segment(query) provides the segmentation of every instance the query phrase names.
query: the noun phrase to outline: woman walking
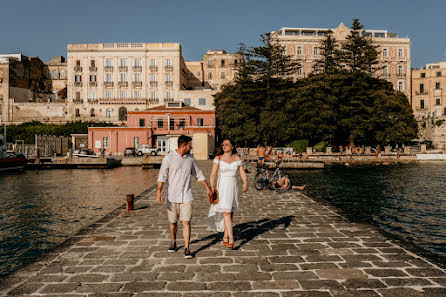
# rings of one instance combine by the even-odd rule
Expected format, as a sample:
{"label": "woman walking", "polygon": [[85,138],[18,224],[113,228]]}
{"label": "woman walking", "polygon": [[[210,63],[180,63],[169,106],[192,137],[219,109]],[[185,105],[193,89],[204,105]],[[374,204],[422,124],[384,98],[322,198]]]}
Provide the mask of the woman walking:
{"label": "woman walking", "polygon": [[225,246],[232,249],[234,245],[233,224],[232,220],[234,211],[238,211],[239,207],[239,190],[237,184],[237,172],[238,170],[243,181],[243,192],[247,191],[248,187],[246,174],[243,168],[241,159],[234,154],[234,147],[230,140],[223,140],[221,151],[214,160],[214,162],[210,178],[211,186],[212,190],[217,189],[219,198],[219,202],[216,204],[212,204],[209,211],[207,222],[209,227],[219,232],[224,232],[223,238],[223,242]]}

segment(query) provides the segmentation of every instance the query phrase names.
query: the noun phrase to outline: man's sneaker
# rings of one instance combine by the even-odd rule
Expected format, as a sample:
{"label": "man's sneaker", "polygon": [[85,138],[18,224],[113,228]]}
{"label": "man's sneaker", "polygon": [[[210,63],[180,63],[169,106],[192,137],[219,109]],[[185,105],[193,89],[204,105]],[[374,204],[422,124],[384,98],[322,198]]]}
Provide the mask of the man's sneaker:
{"label": "man's sneaker", "polygon": [[193,258],[193,254],[190,252],[189,248],[185,248],[184,253],[184,258],[189,258],[187,259],[192,258]]}
{"label": "man's sneaker", "polygon": [[168,252],[176,252],[177,250],[176,242],[172,242],[169,248],[168,247]]}

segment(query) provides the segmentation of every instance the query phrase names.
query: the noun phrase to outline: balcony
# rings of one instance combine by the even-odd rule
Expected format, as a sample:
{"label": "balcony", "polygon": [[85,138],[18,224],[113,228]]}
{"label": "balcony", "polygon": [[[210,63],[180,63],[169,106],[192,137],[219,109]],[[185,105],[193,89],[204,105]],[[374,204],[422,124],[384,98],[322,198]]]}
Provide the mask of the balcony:
{"label": "balcony", "polygon": [[156,72],[157,70],[158,72],[158,67],[153,65],[150,66],[150,71]]}
{"label": "balcony", "polygon": [[136,72],[141,72],[142,70],[142,66],[133,66],[133,70]]}
{"label": "balcony", "polygon": [[172,98],[165,98],[164,101],[167,102],[171,102],[175,100]]}
{"label": "balcony", "polygon": [[165,81],[165,85],[171,87],[173,86],[173,81]]}
{"label": "balcony", "polygon": [[383,74],[382,73],[381,78],[386,79],[390,79],[390,74],[386,73],[388,74]]}
{"label": "balcony", "polygon": [[82,87],[82,82],[74,82],[74,86],[77,87]]}
{"label": "balcony", "polygon": [[118,86],[123,87],[127,87],[128,86],[128,82],[126,81],[119,81],[118,84]]}
{"label": "balcony", "polygon": [[114,82],[109,81],[105,81],[104,84],[105,87],[113,87],[114,86]]}
{"label": "balcony", "polygon": [[113,71],[113,66],[106,66],[104,67],[105,71]]}
{"label": "balcony", "polygon": [[207,68],[214,68],[214,64],[207,64]]}
{"label": "balcony", "polygon": [[406,76],[406,74],[404,73],[399,73],[397,74],[398,78],[405,78]]}
{"label": "balcony", "polygon": [[94,98],[89,98],[88,101],[88,103],[93,104],[97,104],[98,103],[98,99]]}
{"label": "balcony", "polygon": [[91,72],[97,72],[97,67],[91,66],[89,68],[90,73]]}
{"label": "balcony", "polygon": [[97,82],[95,81],[90,81],[89,84],[90,87],[96,87],[97,86]]}
{"label": "balcony", "polygon": [[172,71],[173,69],[174,68],[170,65],[166,65],[165,68],[166,71]]}
{"label": "balcony", "polygon": [[384,56],[382,57],[383,61],[391,61],[392,59],[392,57],[390,56]]}
{"label": "balcony", "polygon": [[159,104],[159,99],[157,98],[151,98],[147,100],[149,101],[148,102],[151,104]]}
{"label": "balcony", "polygon": [[75,98],[77,99],[73,99],[73,103],[78,104],[82,104],[83,103],[83,99],[79,98]]}
{"label": "balcony", "polygon": [[416,95],[428,95],[428,92],[426,91],[416,91]]}
{"label": "balcony", "polygon": [[76,66],[75,68],[74,66],[74,71],[77,72],[82,72],[82,67],[78,66]]}
{"label": "balcony", "polygon": [[142,87],[142,82],[140,81],[133,81],[133,86],[136,87]]}
{"label": "balcony", "polygon": [[154,87],[158,86],[158,82],[156,81],[150,81],[150,86],[156,86]]}
{"label": "balcony", "polygon": [[128,67],[126,66],[119,66],[119,71],[123,71],[124,72],[128,71]]}

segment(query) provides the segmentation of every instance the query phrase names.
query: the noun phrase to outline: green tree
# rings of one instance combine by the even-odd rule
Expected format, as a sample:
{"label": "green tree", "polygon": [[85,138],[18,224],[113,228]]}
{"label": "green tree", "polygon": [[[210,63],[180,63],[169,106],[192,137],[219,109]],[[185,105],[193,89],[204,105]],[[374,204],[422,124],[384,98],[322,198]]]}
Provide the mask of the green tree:
{"label": "green tree", "polygon": [[377,69],[376,65],[378,64],[378,55],[377,46],[373,45],[372,39],[363,35],[364,30],[358,19],[353,19],[353,23],[351,27],[351,32],[347,37],[345,42],[342,43],[341,50],[337,52],[337,57],[335,58],[346,67],[346,69],[352,72],[361,72],[369,74],[373,74]]}
{"label": "green tree", "polygon": [[313,68],[318,72],[327,74],[331,74],[339,72],[341,68],[340,69],[339,61],[337,58],[339,55],[339,51],[337,42],[333,35],[333,32],[330,30],[326,35],[321,44],[320,51],[321,58],[315,61]]}

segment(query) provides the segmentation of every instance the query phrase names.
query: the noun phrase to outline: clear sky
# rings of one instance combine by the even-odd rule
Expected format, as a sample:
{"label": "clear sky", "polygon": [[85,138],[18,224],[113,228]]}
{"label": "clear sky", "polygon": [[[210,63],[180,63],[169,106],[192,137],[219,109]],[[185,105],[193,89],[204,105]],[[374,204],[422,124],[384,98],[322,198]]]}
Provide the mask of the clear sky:
{"label": "clear sky", "polygon": [[349,28],[353,18],[359,18],[366,29],[382,29],[412,39],[412,68],[419,68],[428,63],[446,60],[446,18],[444,14],[446,10],[446,0],[426,0],[422,1],[408,0],[337,0],[278,0],[274,1],[258,0],[228,0],[224,1],[166,0],[162,1],[142,0],[0,0],[0,53],[21,53],[28,56],[38,56],[45,61],[54,56],[66,56],[66,44],[71,43],[135,42],[181,42],[183,49],[183,55],[186,60],[201,60],[204,53],[210,49],[223,49],[229,52],[234,52],[241,41],[249,45],[257,44],[261,33],[269,32],[285,27],[336,27],[343,21]]}

